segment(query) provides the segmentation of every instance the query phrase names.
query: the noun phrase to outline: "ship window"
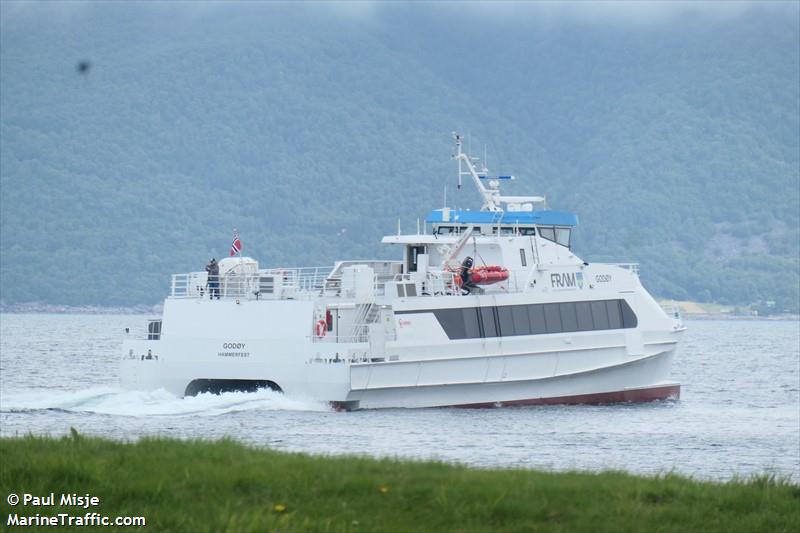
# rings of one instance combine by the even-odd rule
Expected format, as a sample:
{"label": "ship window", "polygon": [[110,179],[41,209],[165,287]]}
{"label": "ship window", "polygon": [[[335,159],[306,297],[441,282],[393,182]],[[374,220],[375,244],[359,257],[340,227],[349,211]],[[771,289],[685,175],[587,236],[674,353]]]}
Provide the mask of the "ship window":
{"label": "ship window", "polygon": [[148,323],[148,340],[160,340],[161,332],[162,321],[157,319],[155,320],[150,320]]}
{"label": "ship window", "polygon": [[562,328],[561,331],[566,332],[571,332],[578,331],[578,325],[576,313],[575,304],[571,302],[559,304]]}
{"label": "ship window", "polygon": [[570,240],[571,230],[568,228],[555,228],[556,241],[557,243],[566,247],[570,247]]}
{"label": "ship window", "polygon": [[[583,331],[596,331],[625,328],[635,328],[638,323],[637,316],[625,300],[609,300],[607,301],[591,301],[488,307],[475,307],[431,310],[447,335],[452,340],[488,337],[506,337],[523,335]],[[398,314],[424,311],[399,311]]]}
{"label": "ship window", "polygon": [[437,310],[434,310],[434,314],[447,335],[451,339],[461,339],[468,338],[461,309],[441,309]]}
{"label": "ship window", "polygon": [[493,307],[481,307],[479,310],[483,334],[484,337],[497,337],[498,335],[494,315],[495,315]]}
{"label": "ship window", "polygon": [[527,266],[526,254],[524,249],[520,249],[521,266],[525,267],[526,266]]}
{"label": "ship window", "polygon": [[398,297],[403,298],[405,297],[405,285],[403,284],[398,284],[396,285]]}
{"label": "ship window", "polygon": [[414,297],[417,296],[416,285],[413,283],[409,283],[411,284],[406,284],[406,296],[410,297]]}
{"label": "ship window", "polygon": [[469,308],[461,309],[463,318],[465,324],[466,338],[480,338],[481,336],[480,326],[479,322],[477,308]]}
{"label": "ship window", "polygon": [[417,270],[418,255],[426,253],[425,246],[408,246],[407,254],[408,252],[407,272],[416,272]]}
{"label": "ship window", "polygon": [[620,309],[619,300],[610,300],[606,302],[608,314],[609,324],[609,329],[618,329],[622,327],[622,321]]}
{"label": "ship window", "polygon": [[605,302],[601,301],[594,301],[590,303],[591,309],[591,313],[593,321],[593,329],[600,330],[610,329],[608,315]]}
{"label": "ship window", "polygon": [[551,304],[544,304],[545,324],[546,322],[547,333],[558,333],[562,331],[560,311],[560,306],[556,303]]}
{"label": "ship window", "polygon": [[519,234],[525,236],[531,236],[535,235],[535,229],[533,228],[519,228]]}
{"label": "ship window", "polygon": [[528,306],[524,305],[518,305],[514,306],[511,306],[513,323],[515,332],[518,335],[527,335],[531,333],[531,329],[529,321],[528,310]]}
{"label": "ship window", "polygon": [[539,235],[544,238],[551,241],[556,241],[555,235],[555,231],[553,227],[539,227]]}
{"label": "ship window", "polygon": [[622,320],[623,328],[633,328],[637,327],[638,323],[637,317],[629,305],[625,300],[620,300],[620,304],[622,311]]}
{"label": "ship window", "polygon": [[437,233],[440,234],[449,234],[453,233],[453,227],[449,226],[439,226],[437,229]]}
{"label": "ship window", "polygon": [[577,315],[577,331],[590,331],[594,329],[591,311],[590,302],[576,302],[575,306]]}
{"label": "ship window", "polygon": [[499,306],[497,309],[498,319],[500,331],[500,336],[513,336],[517,334],[524,334],[523,332],[517,333],[516,331],[515,324],[513,319],[512,306]]}
{"label": "ship window", "polygon": [[545,319],[544,308],[543,304],[532,304],[528,306],[529,318],[532,334],[542,334],[547,333],[547,329]]}

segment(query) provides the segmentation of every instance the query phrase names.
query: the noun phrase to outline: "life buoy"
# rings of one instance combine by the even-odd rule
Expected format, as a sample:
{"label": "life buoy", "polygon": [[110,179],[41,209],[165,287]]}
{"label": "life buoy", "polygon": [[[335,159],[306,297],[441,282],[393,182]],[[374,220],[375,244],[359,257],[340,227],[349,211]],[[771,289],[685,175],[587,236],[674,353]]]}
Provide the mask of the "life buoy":
{"label": "life buoy", "polygon": [[327,329],[327,325],[325,320],[321,319],[317,321],[316,326],[316,336],[319,337],[323,337],[326,335]]}

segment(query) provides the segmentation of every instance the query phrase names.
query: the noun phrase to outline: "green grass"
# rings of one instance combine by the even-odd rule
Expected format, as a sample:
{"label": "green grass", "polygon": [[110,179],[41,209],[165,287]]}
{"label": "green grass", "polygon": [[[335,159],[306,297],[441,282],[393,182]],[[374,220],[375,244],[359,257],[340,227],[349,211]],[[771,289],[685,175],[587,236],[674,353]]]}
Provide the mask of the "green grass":
{"label": "green grass", "polygon": [[[55,515],[63,508],[10,507],[5,500],[9,493],[42,495],[65,492],[88,493],[101,497],[97,511],[106,516],[126,515],[145,516],[149,531],[530,531],[800,531],[800,486],[768,476],[719,484],[693,480],[670,474],[657,477],[640,477],[618,472],[588,473],[551,473],[522,470],[480,470],[433,462],[415,462],[355,457],[321,457],[250,448],[229,440],[210,442],[147,438],[134,443],[125,443],[73,435],[59,439],[36,437],[0,439],[0,530],[5,529],[9,513]],[[71,514],[85,514],[82,508]]]}

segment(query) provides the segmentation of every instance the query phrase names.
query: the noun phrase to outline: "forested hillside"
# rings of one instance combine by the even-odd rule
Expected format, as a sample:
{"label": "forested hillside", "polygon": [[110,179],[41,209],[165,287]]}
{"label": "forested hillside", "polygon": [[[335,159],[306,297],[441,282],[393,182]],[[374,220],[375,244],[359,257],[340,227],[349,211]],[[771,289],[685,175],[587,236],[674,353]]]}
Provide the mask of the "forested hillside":
{"label": "forested hillside", "polygon": [[442,205],[446,185],[449,204],[478,204],[470,187],[456,196],[450,131],[470,132],[473,151],[482,153],[486,143],[491,169],[518,176],[511,193],[547,195],[549,207],[575,211],[581,218],[573,249],[588,261],[639,261],[644,284],[658,296],[735,304],[775,301],[777,309],[798,312],[800,217],[800,20],[796,3],[754,4],[733,11],[705,8],[634,21],[607,11],[596,17],[526,5],[400,4],[266,4],[0,3],[0,295],[4,304],[36,301],[63,304],[127,305],[158,302],[167,291],[170,273],[202,269],[210,257],[227,255],[233,227],[239,228],[246,253],[271,266],[311,266],[346,258],[392,257],[400,250],[380,247],[380,236],[395,231],[398,217],[406,230],[415,229],[417,218]]}

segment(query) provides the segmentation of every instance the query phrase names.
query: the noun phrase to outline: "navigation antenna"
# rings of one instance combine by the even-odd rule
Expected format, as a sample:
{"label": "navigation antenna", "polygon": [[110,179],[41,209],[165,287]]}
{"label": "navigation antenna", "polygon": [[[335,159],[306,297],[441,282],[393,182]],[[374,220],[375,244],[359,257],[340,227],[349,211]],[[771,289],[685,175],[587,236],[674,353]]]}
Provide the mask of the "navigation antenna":
{"label": "navigation antenna", "polygon": [[[485,161],[479,175],[474,163],[480,158],[470,157],[462,151],[462,136],[456,132],[452,132],[453,136],[456,142],[456,153],[451,157],[457,160],[458,166],[458,189],[461,188],[462,176],[471,176],[484,201],[481,211],[505,212],[500,203],[506,203],[509,210],[518,210],[525,207],[524,203],[544,202],[544,198],[539,196],[501,196],[499,188],[502,180],[513,180],[515,176],[489,176]],[[483,183],[484,179],[488,182],[488,188]]]}

